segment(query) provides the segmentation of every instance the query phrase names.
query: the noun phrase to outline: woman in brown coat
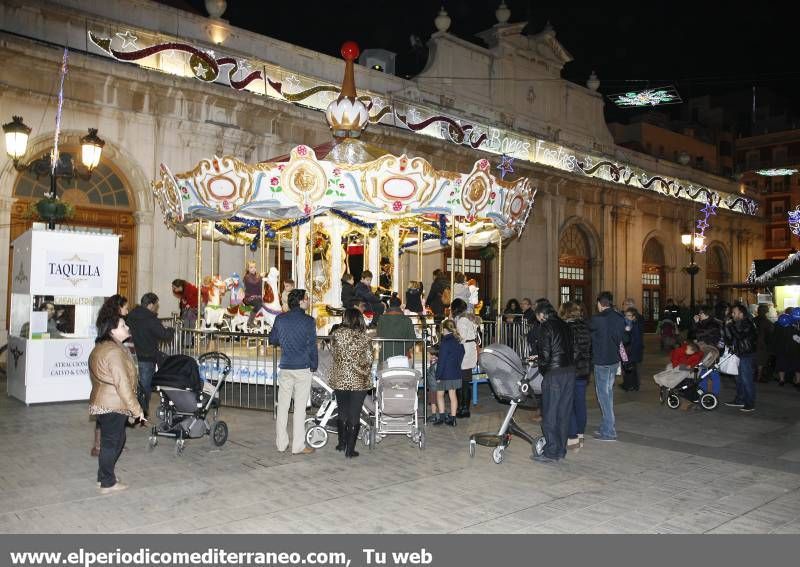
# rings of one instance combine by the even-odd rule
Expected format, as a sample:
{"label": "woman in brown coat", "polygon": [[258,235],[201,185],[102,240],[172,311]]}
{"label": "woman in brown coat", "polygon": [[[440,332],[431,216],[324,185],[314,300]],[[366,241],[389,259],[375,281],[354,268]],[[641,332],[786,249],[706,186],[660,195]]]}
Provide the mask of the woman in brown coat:
{"label": "woman in brown coat", "polygon": [[109,310],[99,315],[97,321],[98,335],[95,346],[89,357],[89,368],[92,386],[89,404],[90,414],[96,415],[101,433],[101,442],[97,480],[101,494],[127,489],[115,476],[115,465],[123,449],[126,438],[125,428],[126,420],[144,420],[143,411],[137,400],[136,389],[138,380],[136,367],[129,351],[122,343],[131,336],[128,327],[120,314]]}
{"label": "woman in brown coat", "polygon": [[363,316],[359,310],[351,308],[345,311],[342,324],[331,334],[331,347],[333,360],[331,370],[330,385],[335,391],[338,410],[338,432],[339,442],[335,448],[340,451],[344,450],[346,458],[356,457],[360,454],[354,450],[359,433],[361,408],[368,391],[373,388],[372,377],[373,351],[371,341],[367,335]]}

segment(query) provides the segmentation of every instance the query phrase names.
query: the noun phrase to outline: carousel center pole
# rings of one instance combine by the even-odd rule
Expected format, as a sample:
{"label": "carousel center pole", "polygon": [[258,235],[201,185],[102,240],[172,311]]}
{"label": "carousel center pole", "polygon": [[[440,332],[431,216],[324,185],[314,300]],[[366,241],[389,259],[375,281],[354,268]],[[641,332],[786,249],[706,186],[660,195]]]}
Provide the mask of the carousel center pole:
{"label": "carousel center pole", "polygon": [[265,248],[265,234],[264,221],[262,220],[259,225],[260,257],[259,270],[261,274],[266,274]]}
{"label": "carousel center pole", "polygon": [[[455,217],[454,213],[451,217],[451,224],[452,228],[450,244],[451,244],[451,261],[450,280],[451,300],[454,299],[454,288],[456,267],[455,244],[456,229],[455,228]],[[445,230],[446,233],[446,227]]]}
{"label": "carousel center pole", "polygon": [[214,255],[215,233],[215,221],[211,220],[210,223],[210,238],[211,246],[210,269],[210,274],[213,279],[215,272],[215,259]]}
{"label": "carousel center pole", "polygon": [[282,295],[282,288],[281,284],[282,280],[282,269],[281,267],[283,254],[281,244],[281,234],[277,231],[275,235],[276,241],[276,261],[278,273],[278,286]]}
{"label": "carousel center pole", "polygon": [[310,217],[309,233],[308,242],[309,246],[308,255],[308,260],[307,264],[309,268],[307,276],[309,304],[310,313],[313,318],[314,308],[314,248],[315,240],[314,236],[315,232],[314,221],[314,214],[312,210]]}
{"label": "carousel center pole", "polygon": [[496,318],[498,330],[498,340],[502,340],[502,316],[501,311],[502,307],[502,284],[503,262],[503,249],[502,234],[498,231],[498,277],[497,300],[497,309]]}
{"label": "carousel center pole", "polygon": [[197,315],[195,328],[200,329],[201,320],[202,290],[202,229],[203,221],[198,219],[196,226],[196,259],[195,282],[197,290]]}
{"label": "carousel center pole", "polygon": [[417,277],[420,284],[423,280],[422,268],[423,264],[423,247],[424,233],[422,227],[418,225],[417,230],[418,237],[417,266]]}

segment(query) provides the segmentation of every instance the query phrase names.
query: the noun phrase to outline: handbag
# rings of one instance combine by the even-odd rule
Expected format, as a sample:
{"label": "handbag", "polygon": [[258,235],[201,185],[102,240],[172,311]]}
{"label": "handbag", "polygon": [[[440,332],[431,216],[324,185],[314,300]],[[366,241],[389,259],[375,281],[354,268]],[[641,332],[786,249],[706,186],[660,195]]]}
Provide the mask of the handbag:
{"label": "handbag", "polygon": [[718,365],[719,372],[730,375],[739,375],[739,366],[740,362],[739,357],[726,348],[724,353]]}

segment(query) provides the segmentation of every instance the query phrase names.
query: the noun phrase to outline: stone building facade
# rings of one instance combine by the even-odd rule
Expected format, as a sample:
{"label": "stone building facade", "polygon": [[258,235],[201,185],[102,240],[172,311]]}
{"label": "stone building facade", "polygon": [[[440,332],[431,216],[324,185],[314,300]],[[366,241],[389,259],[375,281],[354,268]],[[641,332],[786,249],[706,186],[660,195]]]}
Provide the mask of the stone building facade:
{"label": "stone building facade", "polygon": [[[264,81],[240,91],[223,84],[199,80],[174,53],[160,54],[156,64],[138,64],[111,58],[89,40],[90,31],[123,45],[134,35],[138,48],[176,40],[235,58],[283,79],[283,83],[338,85],[343,63],[337,59],[146,0],[85,3],[79,0],[30,1],[4,0],[0,5],[0,56],[5,63],[0,86],[0,117],[4,123],[17,114],[33,127],[27,158],[43,155],[52,148],[58,71],[64,45],[70,49],[62,122],[61,148],[74,152],[88,127],[95,127],[106,142],[99,169],[91,179],[61,186],[65,197],[78,205],[77,224],[111,227],[123,235],[120,274],[120,290],[135,299],[150,290],[162,297],[163,312],[172,306],[169,282],[176,277],[193,278],[195,261],[194,241],[179,238],[165,227],[151,197],[150,182],[158,177],[161,162],[177,171],[190,170],[200,159],[229,154],[252,163],[283,155],[298,144],[317,145],[331,140],[323,115],[312,105],[295,104],[278,96]],[[693,221],[701,204],[641,186],[644,173],[626,185],[607,174],[591,176],[575,168],[590,169],[589,155],[627,165],[621,172],[642,172],[723,193],[732,203],[740,187],[728,180],[615,146],[603,117],[603,98],[591,80],[588,88],[559,79],[562,67],[572,58],[550,27],[535,35],[522,35],[523,24],[499,23],[482,35],[487,47],[480,47],[449,34],[446,19],[437,18],[427,68],[411,81],[360,66],[356,71],[357,88],[408,112],[394,111],[367,129],[364,140],[393,152],[423,157],[440,169],[467,171],[478,157],[490,157],[495,165],[501,153],[516,156],[514,175],[530,176],[538,188],[535,207],[522,238],[504,245],[502,297],[590,298],[604,288],[652,304],[669,296],[688,301],[689,278],[680,271],[689,258],[679,239]],[[705,296],[706,277],[720,281],[743,280],[753,258],[762,255],[764,228],[758,217],[721,208],[711,222],[708,253],[699,255],[698,297]],[[42,181],[16,171],[5,153],[0,158],[0,265],[8,266],[10,241],[25,228],[22,210],[41,190]],[[213,252],[219,273],[241,272],[250,250],[224,245],[205,250],[207,266]],[[454,136],[443,123],[417,132],[410,128],[416,107],[475,127]],[[487,260],[484,251],[470,249],[468,270],[490,272],[491,297],[496,297],[497,260]],[[425,256],[421,276],[428,286],[433,268],[449,266],[445,252]],[[0,279],[0,317],[7,318],[8,278]],[[414,254],[405,254],[402,268],[408,276],[416,273]],[[482,144],[471,145],[479,133],[486,135]]]}

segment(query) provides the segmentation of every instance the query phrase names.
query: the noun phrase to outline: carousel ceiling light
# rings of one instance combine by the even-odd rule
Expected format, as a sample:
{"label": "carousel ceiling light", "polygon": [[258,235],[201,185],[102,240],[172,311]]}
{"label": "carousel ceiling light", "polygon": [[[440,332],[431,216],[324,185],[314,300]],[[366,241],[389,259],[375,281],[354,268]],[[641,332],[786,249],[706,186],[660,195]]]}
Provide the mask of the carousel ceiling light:
{"label": "carousel ceiling light", "polygon": [[761,169],[756,171],[757,174],[763,176],[783,176],[792,175],[798,173],[798,169],[792,168],[771,168],[767,169]]}

